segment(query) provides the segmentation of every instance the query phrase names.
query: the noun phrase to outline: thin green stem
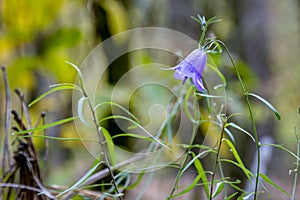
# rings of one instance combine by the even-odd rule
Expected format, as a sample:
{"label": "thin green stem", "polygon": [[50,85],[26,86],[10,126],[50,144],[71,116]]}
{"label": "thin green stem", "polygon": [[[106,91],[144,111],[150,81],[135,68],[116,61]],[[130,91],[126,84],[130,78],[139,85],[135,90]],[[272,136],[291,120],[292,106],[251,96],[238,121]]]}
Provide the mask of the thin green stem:
{"label": "thin green stem", "polygon": [[194,92],[194,98],[193,96],[194,103],[194,115],[193,126],[192,135],[189,146],[187,150],[187,152],[184,158],[184,160],[181,165],[180,170],[178,172],[175,180],[171,191],[167,199],[171,199],[177,187],[178,183],[180,179],[180,175],[182,174],[182,171],[187,162],[189,157],[189,153],[191,150],[193,146],[192,145],[193,142],[198,129],[200,117],[196,111],[196,104],[197,100],[196,95],[195,88],[193,88]]}
{"label": "thin green stem", "polygon": [[206,33],[207,29],[207,25],[203,25],[202,27],[202,31],[199,41],[199,47],[201,47],[203,42],[204,42],[204,40]]}
{"label": "thin green stem", "polygon": [[209,199],[212,200],[213,198],[214,181],[215,176],[217,168],[219,161],[220,152],[222,144],[223,136],[224,138],[225,126],[226,122],[225,122],[222,127],[222,128],[219,141],[217,148],[216,160],[214,164],[212,175],[211,182],[210,192],[210,196]]}
{"label": "thin green stem", "polygon": [[105,163],[107,164],[107,167],[110,175],[112,179],[112,182],[117,194],[119,199],[122,200],[123,200],[122,195],[121,197],[120,192],[117,185],[113,172],[112,167],[109,161],[109,159],[106,152],[104,144],[104,140],[101,132],[101,128],[98,123],[97,119],[96,114],[94,111],[93,107],[88,95],[87,94],[84,88],[82,86],[82,91],[85,98],[86,96],[88,103],[89,107],[92,113],[93,121],[94,122],[98,137],[101,147]]}
{"label": "thin green stem", "polygon": [[251,105],[249,99],[249,95],[244,85],[239,72],[235,63],[227,47],[222,41],[218,40],[215,40],[218,42],[224,47],[228,55],[233,66],[237,76],[244,95],[249,112],[253,129],[253,133],[257,150],[257,163],[256,178],[255,182],[254,199],[255,200],[257,199],[258,187],[259,180],[260,166],[260,162],[261,158],[260,153],[260,145],[257,131],[256,127],[255,120],[252,110]]}
{"label": "thin green stem", "polygon": [[[297,181],[299,170],[299,159],[296,159],[296,169],[292,171],[296,172],[295,173],[293,185],[292,196],[292,200],[295,200],[295,195],[296,191]],[[297,139],[297,157],[299,157],[300,153],[300,139],[296,132],[296,128],[295,127],[295,132]]]}

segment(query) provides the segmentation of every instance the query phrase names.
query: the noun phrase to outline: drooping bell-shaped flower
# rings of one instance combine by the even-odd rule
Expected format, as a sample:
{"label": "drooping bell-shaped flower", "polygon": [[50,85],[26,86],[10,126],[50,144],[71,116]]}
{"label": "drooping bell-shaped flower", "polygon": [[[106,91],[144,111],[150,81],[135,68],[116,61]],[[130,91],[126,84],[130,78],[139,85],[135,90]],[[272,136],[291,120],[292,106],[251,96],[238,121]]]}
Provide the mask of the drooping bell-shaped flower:
{"label": "drooping bell-shaped flower", "polygon": [[199,48],[193,51],[183,60],[176,66],[172,68],[169,68],[175,70],[174,77],[175,78],[181,80],[183,85],[187,79],[191,78],[192,82],[197,89],[197,90],[201,92],[205,92],[206,90],[203,85],[202,78],[202,74],[206,64],[207,58],[205,51]]}

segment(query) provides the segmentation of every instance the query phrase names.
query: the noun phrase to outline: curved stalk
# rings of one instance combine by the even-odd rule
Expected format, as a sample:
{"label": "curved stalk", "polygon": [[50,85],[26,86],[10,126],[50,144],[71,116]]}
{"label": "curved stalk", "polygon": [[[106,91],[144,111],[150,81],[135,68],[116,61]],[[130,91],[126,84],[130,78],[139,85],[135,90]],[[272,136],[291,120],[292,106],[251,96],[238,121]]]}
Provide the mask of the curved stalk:
{"label": "curved stalk", "polygon": [[107,164],[107,167],[110,175],[112,179],[112,182],[118,196],[119,200],[123,200],[122,195],[121,197],[120,192],[119,190],[115,179],[114,176],[113,172],[112,167],[110,164],[109,159],[105,150],[104,141],[101,131],[101,127],[99,125],[97,120],[96,113],[95,113],[92,105],[88,95],[87,94],[83,86],[82,89],[81,87],[84,97],[88,98],[87,99],[87,101],[90,109],[92,113],[93,121],[94,122],[98,137],[99,142],[101,146],[102,151],[105,163]]}
{"label": "curved stalk", "polygon": [[220,152],[222,144],[222,141],[224,136],[226,121],[222,126],[222,128],[219,141],[217,148],[216,160],[214,164],[212,175],[211,184],[210,191],[210,195],[209,199],[212,200],[213,198],[213,193],[214,183],[214,179],[216,172],[219,160]]}
{"label": "curved stalk", "polygon": [[255,143],[257,150],[257,163],[256,178],[255,182],[254,199],[255,200],[257,199],[257,195],[259,179],[260,167],[260,162],[261,158],[260,153],[260,145],[257,131],[256,127],[255,120],[252,110],[251,105],[249,99],[249,95],[247,90],[246,90],[242,80],[240,74],[230,53],[227,47],[222,41],[218,40],[215,40],[218,42],[224,47],[226,51],[233,66],[239,81],[241,87],[244,95],[245,99],[249,112],[251,120],[253,130],[254,140],[255,138]]}

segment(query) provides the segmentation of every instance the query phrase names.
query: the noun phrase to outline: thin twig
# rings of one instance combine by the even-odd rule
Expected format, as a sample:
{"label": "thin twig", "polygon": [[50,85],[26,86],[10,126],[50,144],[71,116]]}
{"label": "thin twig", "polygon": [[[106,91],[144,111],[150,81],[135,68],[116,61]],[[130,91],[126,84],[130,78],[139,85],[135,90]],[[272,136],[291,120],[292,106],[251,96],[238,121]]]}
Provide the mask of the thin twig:
{"label": "thin twig", "polygon": [[[47,169],[47,163],[49,155],[49,140],[45,137],[44,142],[45,144],[45,153],[43,161],[43,168],[42,177],[45,178]],[[42,112],[41,119],[42,117],[42,125],[45,125],[45,114],[46,116],[45,112]],[[44,134],[46,137],[47,135],[47,134],[46,130],[43,130]]]}
{"label": "thin twig", "polygon": [[46,190],[46,189],[41,182],[41,180],[36,176],[36,172],[34,171],[36,171],[32,165],[30,161],[30,157],[29,159],[26,154],[23,155],[26,157],[27,163],[28,168],[32,174],[33,177],[37,185],[40,189],[41,190],[41,194],[45,195],[52,200],[56,199],[50,192]]}
{"label": "thin twig", "polygon": [[105,151],[103,135],[101,132],[101,128],[98,123],[95,111],[94,110],[91,102],[88,95],[87,94],[84,87],[82,85],[82,91],[85,98],[87,98],[88,104],[90,109],[92,113],[93,118],[93,122],[94,122],[98,137],[99,141],[102,151],[104,157],[104,161],[106,162],[109,173],[112,179],[112,182],[117,194],[120,196],[117,197],[121,200],[123,200],[122,194],[121,196],[117,185],[113,172],[111,164],[110,164],[108,156],[106,151]]}
{"label": "thin twig", "polygon": [[5,187],[16,188],[29,190],[37,192],[42,192],[42,190],[38,188],[34,187],[21,184],[17,183],[19,184],[13,183],[0,183],[0,187]]}
{"label": "thin twig", "polygon": [[[4,79],[5,95],[6,102],[5,107],[5,122],[4,129],[5,127],[4,143],[2,161],[2,172],[3,174],[6,170],[6,159],[7,161],[8,166],[10,163],[11,154],[9,146],[9,139],[10,121],[11,107],[10,92],[5,67],[0,68],[2,69]],[[0,193],[1,195],[1,190]]]}
{"label": "thin twig", "polygon": [[[32,124],[30,116],[27,105],[26,105],[24,96],[21,92],[20,90],[16,89],[15,91],[18,96],[20,99],[21,105],[24,112],[27,123],[27,125],[26,127],[22,121],[22,117],[19,118],[20,124],[21,122],[21,127],[23,127],[23,130],[28,130],[32,128]],[[38,155],[35,148],[31,138],[29,137],[27,137],[25,138],[28,143],[29,147],[28,149],[30,153],[32,158],[34,158],[34,160],[38,161]],[[36,169],[35,169],[39,179],[42,180],[42,179],[39,166],[36,166]],[[32,135],[34,133],[30,132],[29,131],[28,135]]]}
{"label": "thin twig", "polygon": [[32,128],[32,124],[30,116],[28,110],[28,108],[25,102],[24,96],[19,89],[15,89],[15,92],[20,99],[22,108],[24,112],[26,121],[27,121],[27,129],[31,129]]}

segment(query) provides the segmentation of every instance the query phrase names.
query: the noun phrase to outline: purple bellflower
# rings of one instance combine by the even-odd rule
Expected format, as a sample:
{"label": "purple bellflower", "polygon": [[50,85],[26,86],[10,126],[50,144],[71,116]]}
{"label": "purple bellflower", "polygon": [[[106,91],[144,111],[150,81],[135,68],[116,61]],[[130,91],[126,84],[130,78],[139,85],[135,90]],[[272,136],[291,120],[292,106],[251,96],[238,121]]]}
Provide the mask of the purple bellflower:
{"label": "purple bellflower", "polygon": [[175,70],[174,77],[175,78],[181,80],[182,80],[182,84],[184,84],[188,78],[191,78],[193,84],[197,89],[197,90],[201,92],[205,92],[206,90],[203,85],[202,78],[202,74],[206,64],[207,58],[205,51],[199,48],[193,51],[183,60],[176,66],[169,69]]}

